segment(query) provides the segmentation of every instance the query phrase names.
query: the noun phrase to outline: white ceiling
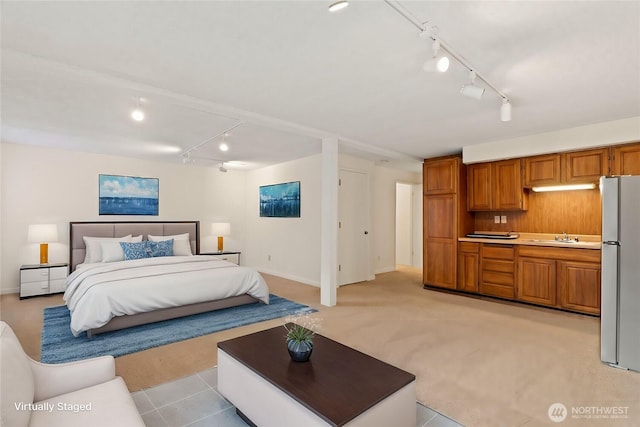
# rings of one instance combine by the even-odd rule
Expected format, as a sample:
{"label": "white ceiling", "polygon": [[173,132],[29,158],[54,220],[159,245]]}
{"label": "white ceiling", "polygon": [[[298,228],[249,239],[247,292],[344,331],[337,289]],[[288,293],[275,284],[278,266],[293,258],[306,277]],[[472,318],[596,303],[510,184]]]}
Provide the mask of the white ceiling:
{"label": "white ceiling", "polygon": [[[197,163],[216,165],[221,160],[240,162],[228,168],[251,169],[319,153],[323,137],[339,137],[342,151],[399,166],[416,165],[415,160],[457,152],[465,146],[640,115],[640,1],[420,1],[394,2],[421,21],[437,25],[440,37],[513,101],[513,120],[505,124],[499,120],[500,97],[488,88],[481,102],[465,98],[457,92],[468,79],[468,70],[454,62],[446,74],[425,73],[421,65],[431,53],[430,42],[420,39],[418,30],[384,1],[352,1],[348,8],[334,14],[327,12],[328,1],[261,1],[17,2],[1,2],[2,83],[1,91],[2,141],[179,162],[188,150]],[[136,124],[127,116],[140,96],[147,119]],[[222,132],[239,124],[227,139],[231,148],[226,154],[216,150]]]}

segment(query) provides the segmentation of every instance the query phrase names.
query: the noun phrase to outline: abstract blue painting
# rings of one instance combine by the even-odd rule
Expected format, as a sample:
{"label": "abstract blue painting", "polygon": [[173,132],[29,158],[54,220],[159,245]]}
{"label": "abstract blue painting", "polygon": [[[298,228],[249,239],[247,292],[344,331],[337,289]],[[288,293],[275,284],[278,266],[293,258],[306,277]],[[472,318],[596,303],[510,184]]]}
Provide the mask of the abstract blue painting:
{"label": "abstract blue painting", "polygon": [[158,215],[159,182],[158,178],[146,178],[125,176],[109,175],[105,175],[99,174],[99,215]]}
{"label": "abstract blue painting", "polygon": [[260,186],[260,217],[300,217],[300,181],[264,186]]}

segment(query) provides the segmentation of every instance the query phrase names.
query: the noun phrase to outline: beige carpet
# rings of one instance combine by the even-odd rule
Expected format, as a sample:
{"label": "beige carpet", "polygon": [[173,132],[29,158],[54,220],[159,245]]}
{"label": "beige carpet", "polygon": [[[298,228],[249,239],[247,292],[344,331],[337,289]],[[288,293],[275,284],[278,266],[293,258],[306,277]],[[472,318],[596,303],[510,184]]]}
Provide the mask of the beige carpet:
{"label": "beige carpet", "polygon": [[[540,425],[585,426],[640,426],[640,373],[617,370],[599,362],[599,319],[545,309],[423,290],[419,271],[403,269],[397,272],[378,275],[375,281],[341,287],[338,292],[338,306],[330,308],[319,305],[319,289],[265,274],[272,293],[318,308],[324,335],[417,374],[417,400],[467,426],[536,426]],[[281,320],[272,320],[116,358],[117,373],[124,377],[131,391],[142,389],[216,365],[216,345],[219,341],[281,324]],[[11,324],[29,354],[38,360],[43,307],[62,304],[60,295],[18,301],[16,294],[1,297],[1,318]],[[573,419],[571,411],[605,410],[610,407],[628,407],[625,419]],[[570,413],[562,424],[551,423],[547,413],[550,404],[564,403]]]}

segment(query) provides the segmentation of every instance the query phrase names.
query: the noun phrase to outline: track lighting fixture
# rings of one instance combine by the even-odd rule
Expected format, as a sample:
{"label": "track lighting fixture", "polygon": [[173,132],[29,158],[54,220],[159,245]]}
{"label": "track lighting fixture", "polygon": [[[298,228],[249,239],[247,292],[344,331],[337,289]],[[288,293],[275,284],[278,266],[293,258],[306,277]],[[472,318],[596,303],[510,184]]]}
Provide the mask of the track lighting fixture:
{"label": "track lighting fixture", "polygon": [[229,148],[228,144],[224,141],[220,143],[219,147],[220,151],[221,151],[225,152],[229,150]]}
{"label": "track lighting fixture", "polygon": [[440,40],[436,38],[432,45],[433,54],[432,58],[424,62],[423,69],[424,71],[429,72],[439,71],[444,73],[448,70],[450,63],[449,58],[445,55],[439,53],[441,45]]}
{"label": "track lighting fixture", "polygon": [[503,100],[500,111],[500,117],[501,121],[506,122],[512,121],[511,120],[512,116],[511,115],[511,104],[508,98],[503,98]]}
{"label": "track lighting fixture", "polygon": [[224,163],[223,161],[220,165],[219,170],[221,172],[226,173],[227,171],[228,170],[224,167]]}
{"label": "track lighting fixture", "polygon": [[477,75],[474,70],[470,70],[470,83],[463,85],[460,91],[461,94],[467,97],[475,99],[480,100],[485,90],[484,88],[476,85],[475,83]]}
{"label": "track lighting fixture", "polygon": [[349,5],[348,0],[339,0],[331,3],[328,9],[331,12],[335,12],[345,8]]}
{"label": "track lighting fixture", "polygon": [[131,118],[134,120],[139,122],[144,120],[144,114],[143,110],[140,109],[140,97],[137,97],[137,100],[136,107],[131,113]]}
{"label": "track lighting fixture", "polygon": [[443,59],[439,57],[441,51],[443,51],[449,56],[469,70],[472,76],[470,84],[465,84],[460,91],[463,95],[476,99],[481,99],[485,89],[475,84],[476,78],[482,81],[484,85],[494,91],[503,100],[500,111],[500,119],[505,122],[511,120],[511,104],[510,100],[504,92],[499,89],[478,72],[466,59],[455,51],[452,47],[439,37],[438,32],[438,28],[431,22],[418,20],[415,14],[410,11],[396,0],[382,0],[386,4],[401,16],[408,22],[420,31],[420,38],[425,40],[432,41],[433,58],[424,63],[423,68],[426,71],[438,71],[443,72],[447,70],[449,65],[449,58]]}

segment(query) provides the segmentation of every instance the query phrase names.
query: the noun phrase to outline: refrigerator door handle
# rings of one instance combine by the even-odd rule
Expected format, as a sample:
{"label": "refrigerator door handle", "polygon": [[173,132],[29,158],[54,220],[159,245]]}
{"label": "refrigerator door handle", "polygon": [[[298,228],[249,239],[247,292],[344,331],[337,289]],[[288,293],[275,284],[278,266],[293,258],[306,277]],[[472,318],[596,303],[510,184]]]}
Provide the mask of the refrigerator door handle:
{"label": "refrigerator door handle", "polygon": [[617,241],[603,241],[605,242],[601,242],[606,245],[611,245],[620,246],[620,243]]}

